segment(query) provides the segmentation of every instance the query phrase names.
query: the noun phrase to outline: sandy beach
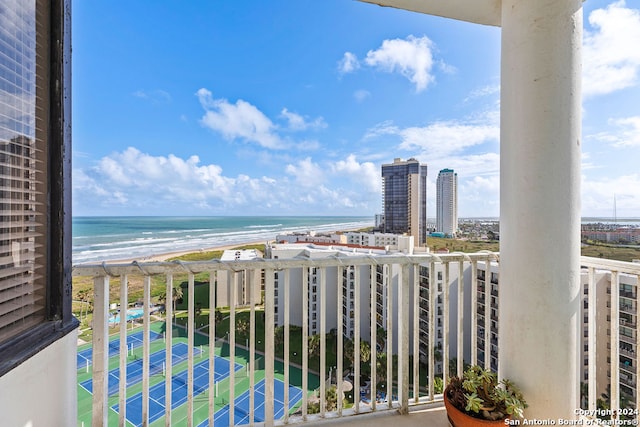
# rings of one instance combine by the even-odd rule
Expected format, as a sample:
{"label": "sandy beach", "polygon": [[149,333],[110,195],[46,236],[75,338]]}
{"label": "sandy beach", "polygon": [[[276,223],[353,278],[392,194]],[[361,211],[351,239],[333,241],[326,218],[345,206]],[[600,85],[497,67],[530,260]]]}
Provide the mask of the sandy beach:
{"label": "sandy beach", "polygon": [[[249,241],[230,245],[209,247],[205,248],[188,250],[171,252],[164,253],[135,258],[115,260],[110,260],[104,261],[108,264],[124,264],[131,263],[135,261],[140,262],[160,262],[165,261],[168,259],[180,256],[187,254],[199,252],[220,251],[228,250],[247,245],[256,245],[266,243],[262,240],[257,241]],[[86,264],[92,264],[91,262]]]}

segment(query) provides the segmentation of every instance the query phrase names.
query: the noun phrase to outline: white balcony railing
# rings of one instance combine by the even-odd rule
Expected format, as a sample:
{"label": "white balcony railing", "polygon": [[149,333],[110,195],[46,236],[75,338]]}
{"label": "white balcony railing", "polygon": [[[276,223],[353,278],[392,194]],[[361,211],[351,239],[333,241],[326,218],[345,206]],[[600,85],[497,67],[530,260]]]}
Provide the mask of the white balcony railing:
{"label": "white balcony railing", "polygon": [[[177,262],[87,265],[74,266],[73,275],[94,277],[94,302],[92,356],[82,368],[91,372],[92,406],[92,425],[147,425],[151,422],[193,425],[212,425],[222,411],[231,426],[241,419],[270,425],[393,410],[403,414],[413,405],[442,401],[436,389],[436,376],[446,384],[453,361],[457,375],[462,374],[462,362],[497,367],[498,329],[497,309],[489,292],[479,292],[477,277],[494,272],[497,286],[498,253],[468,254],[370,255],[313,259],[269,259],[250,261]],[[601,384],[595,362],[602,340],[610,339],[610,366],[603,370],[610,375],[610,407],[620,406],[620,356],[637,350],[637,340],[620,352],[619,276],[634,276],[636,288],[640,264],[627,263],[582,257],[583,279],[589,289],[585,297],[587,359],[583,367],[589,392],[582,406],[595,409],[596,401],[608,384]],[[141,362],[130,359],[127,327],[120,328],[119,337],[110,346],[110,279],[120,277],[119,301],[128,301],[128,283],[135,275],[143,280]],[[187,321],[181,338],[165,332],[161,353],[152,335],[151,280],[164,282],[166,295],[172,295],[175,281],[184,279],[187,283]],[[211,308],[207,321],[196,324],[196,280],[208,282]],[[214,308],[222,287],[228,291],[228,336],[217,332]],[[315,358],[309,356],[310,304],[316,304],[319,351]],[[350,386],[353,405],[345,406],[340,398],[335,409],[329,411],[323,398],[334,383],[338,396],[348,395]],[[233,366],[242,360],[241,375],[217,371],[220,344],[225,346],[224,358]],[[335,361],[328,362],[330,331],[350,331],[354,340],[335,339]],[[596,334],[596,318],[604,310],[610,311],[610,336]],[[239,312],[249,312],[248,338],[239,341]],[[353,286],[353,315],[343,311],[345,286]],[[176,364],[173,345],[186,340],[185,361]],[[370,356],[362,353],[357,337],[370,344],[384,341],[384,345],[369,345]],[[142,370],[138,380],[127,381],[134,362]],[[236,388],[246,387],[249,395],[241,405]],[[315,268],[316,292],[310,292],[310,270]],[[173,319],[173,307],[167,297],[165,319]],[[184,402],[175,389],[180,386],[178,377],[185,381]],[[308,404],[317,401],[320,413],[309,415]],[[264,310],[264,335],[258,332],[261,322],[256,314]],[[109,386],[109,377],[117,368],[117,387]],[[300,334],[299,348],[293,348],[293,329]],[[442,272],[444,286],[438,292],[437,273]],[[110,358],[109,350],[117,345],[123,350]],[[283,335],[276,339],[276,323],[283,326]],[[382,341],[378,335],[381,323],[387,337]],[[387,385],[387,394],[379,394],[381,384]],[[640,371],[634,357],[633,366],[637,378]],[[640,408],[637,392],[632,404]],[[613,291],[608,296],[603,288],[609,285]],[[441,325],[442,335],[436,335],[436,325]],[[151,388],[161,393],[162,399],[150,392]],[[302,389],[299,400],[291,394]],[[361,367],[368,371],[361,381]],[[348,267],[354,276],[342,274]],[[174,332],[175,325],[163,329]],[[379,266],[387,267],[381,276]],[[226,391],[217,389],[224,382]],[[341,381],[348,376],[352,384]],[[293,368],[299,375],[292,379]],[[139,406],[130,404],[135,397]],[[311,367],[311,359],[320,361]],[[606,297],[599,300],[598,291]]]}

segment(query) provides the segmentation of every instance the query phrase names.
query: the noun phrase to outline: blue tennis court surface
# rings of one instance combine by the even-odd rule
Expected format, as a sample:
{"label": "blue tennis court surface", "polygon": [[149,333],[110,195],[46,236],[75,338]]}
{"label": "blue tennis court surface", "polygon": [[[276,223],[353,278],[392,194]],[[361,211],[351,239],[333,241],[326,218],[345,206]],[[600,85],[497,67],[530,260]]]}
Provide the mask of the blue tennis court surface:
{"label": "blue tennis court surface", "polygon": [[[143,363],[142,359],[137,359],[127,364],[126,375],[126,385],[130,386],[142,380],[143,372]],[[164,364],[166,361],[166,350],[162,349],[150,355],[150,364],[149,371],[150,375],[157,374],[163,372]],[[173,345],[172,350],[172,365],[175,365],[187,359],[188,353],[188,345],[183,343],[178,343]],[[108,394],[113,395],[119,391],[119,367],[109,371],[108,380]],[[92,393],[92,378],[81,383],[82,386]],[[194,347],[194,356],[200,355],[200,350]]]}
{"label": "blue tennis court surface", "polygon": [[[149,388],[149,424],[163,416],[165,412],[165,381],[162,381]],[[187,386],[188,374],[186,370],[173,376],[171,380],[172,384],[171,406],[173,410],[187,401],[187,394],[188,390]],[[209,360],[207,359],[194,365],[194,378],[193,391],[194,397],[204,392],[209,387]],[[142,393],[139,393],[127,399],[126,406],[126,420],[136,426],[142,425]],[[214,357],[214,373],[216,382],[220,381],[230,375],[230,360],[219,357]],[[236,363],[234,369],[236,371],[242,368],[242,365]],[[119,411],[119,403],[111,407],[117,412]]]}
{"label": "blue tennis court surface", "polygon": [[[250,398],[250,391],[248,390],[234,400],[234,425],[240,425],[249,424]],[[265,381],[261,380],[255,387],[254,400],[255,404],[254,417],[254,422],[259,423],[265,420],[264,408],[265,400]],[[275,378],[274,385],[274,419],[281,419],[284,415],[284,391],[285,383]],[[214,422],[214,427],[225,427],[229,425],[229,416],[230,408],[228,404],[225,407],[215,413]],[[302,389],[289,384],[289,409],[295,406],[302,398],[303,394]],[[198,425],[198,427],[205,427],[209,425],[208,419]]]}
{"label": "blue tennis court surface", "polygon": [[[77,353],[77,368],[80,369],[92,364],[92,347],[90,347]],[[143,342],[143,332],[142,331],[127,335],[127,348],[130,348],[133,344],[133,348],[141,347]],[[119,338],[109,341],[109,358],[110,358],[119,354],[120,344]],[[153,341],[162,338],[162,335],[152,331],[150,333],[150,341]]]}

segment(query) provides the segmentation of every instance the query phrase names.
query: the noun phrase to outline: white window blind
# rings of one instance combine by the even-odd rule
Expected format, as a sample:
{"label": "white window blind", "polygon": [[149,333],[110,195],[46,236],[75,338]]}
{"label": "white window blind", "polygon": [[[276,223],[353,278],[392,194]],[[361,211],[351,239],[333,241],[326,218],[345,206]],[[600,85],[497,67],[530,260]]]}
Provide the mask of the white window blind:
{"label": "white window blind", "polygon": [[45,317],[46,289],[44,279],[44,250],[46,175],[45,147],[47,121],[37,117],[47,99],[47,87],[39,87],[37,75],[42,71],[36,65],[38,54],[48,55],[48,49],[36,37],[36,15],[35,0],[0,0],[0,98],[0,342],[21,332],[43,321]]}

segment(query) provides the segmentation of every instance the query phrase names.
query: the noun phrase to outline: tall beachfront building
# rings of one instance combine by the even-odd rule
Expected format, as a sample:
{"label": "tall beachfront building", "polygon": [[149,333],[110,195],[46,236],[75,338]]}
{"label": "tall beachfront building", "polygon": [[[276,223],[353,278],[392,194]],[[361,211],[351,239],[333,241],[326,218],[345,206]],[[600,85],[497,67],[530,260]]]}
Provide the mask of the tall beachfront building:
{"label": "tall beachfront building", "polygon": [[457,174],[451,169],[444,169],[439,172],[437,180],[437,193],[436,204],[437,208],[436,217],[436,231],[444,234],[448,237],[454,237],[458,229],[457,191]]}
{"label": "tall beachfront building", "polygon": [[414,157],[405,161],[396,158],[392,164],[382,164],[382,171],[384,224],[383,229],[384,233],[405,234],[413,236],[418,246],[426,246],[427,206],[426,198],[427,194],[427,165],[421,165]]}

